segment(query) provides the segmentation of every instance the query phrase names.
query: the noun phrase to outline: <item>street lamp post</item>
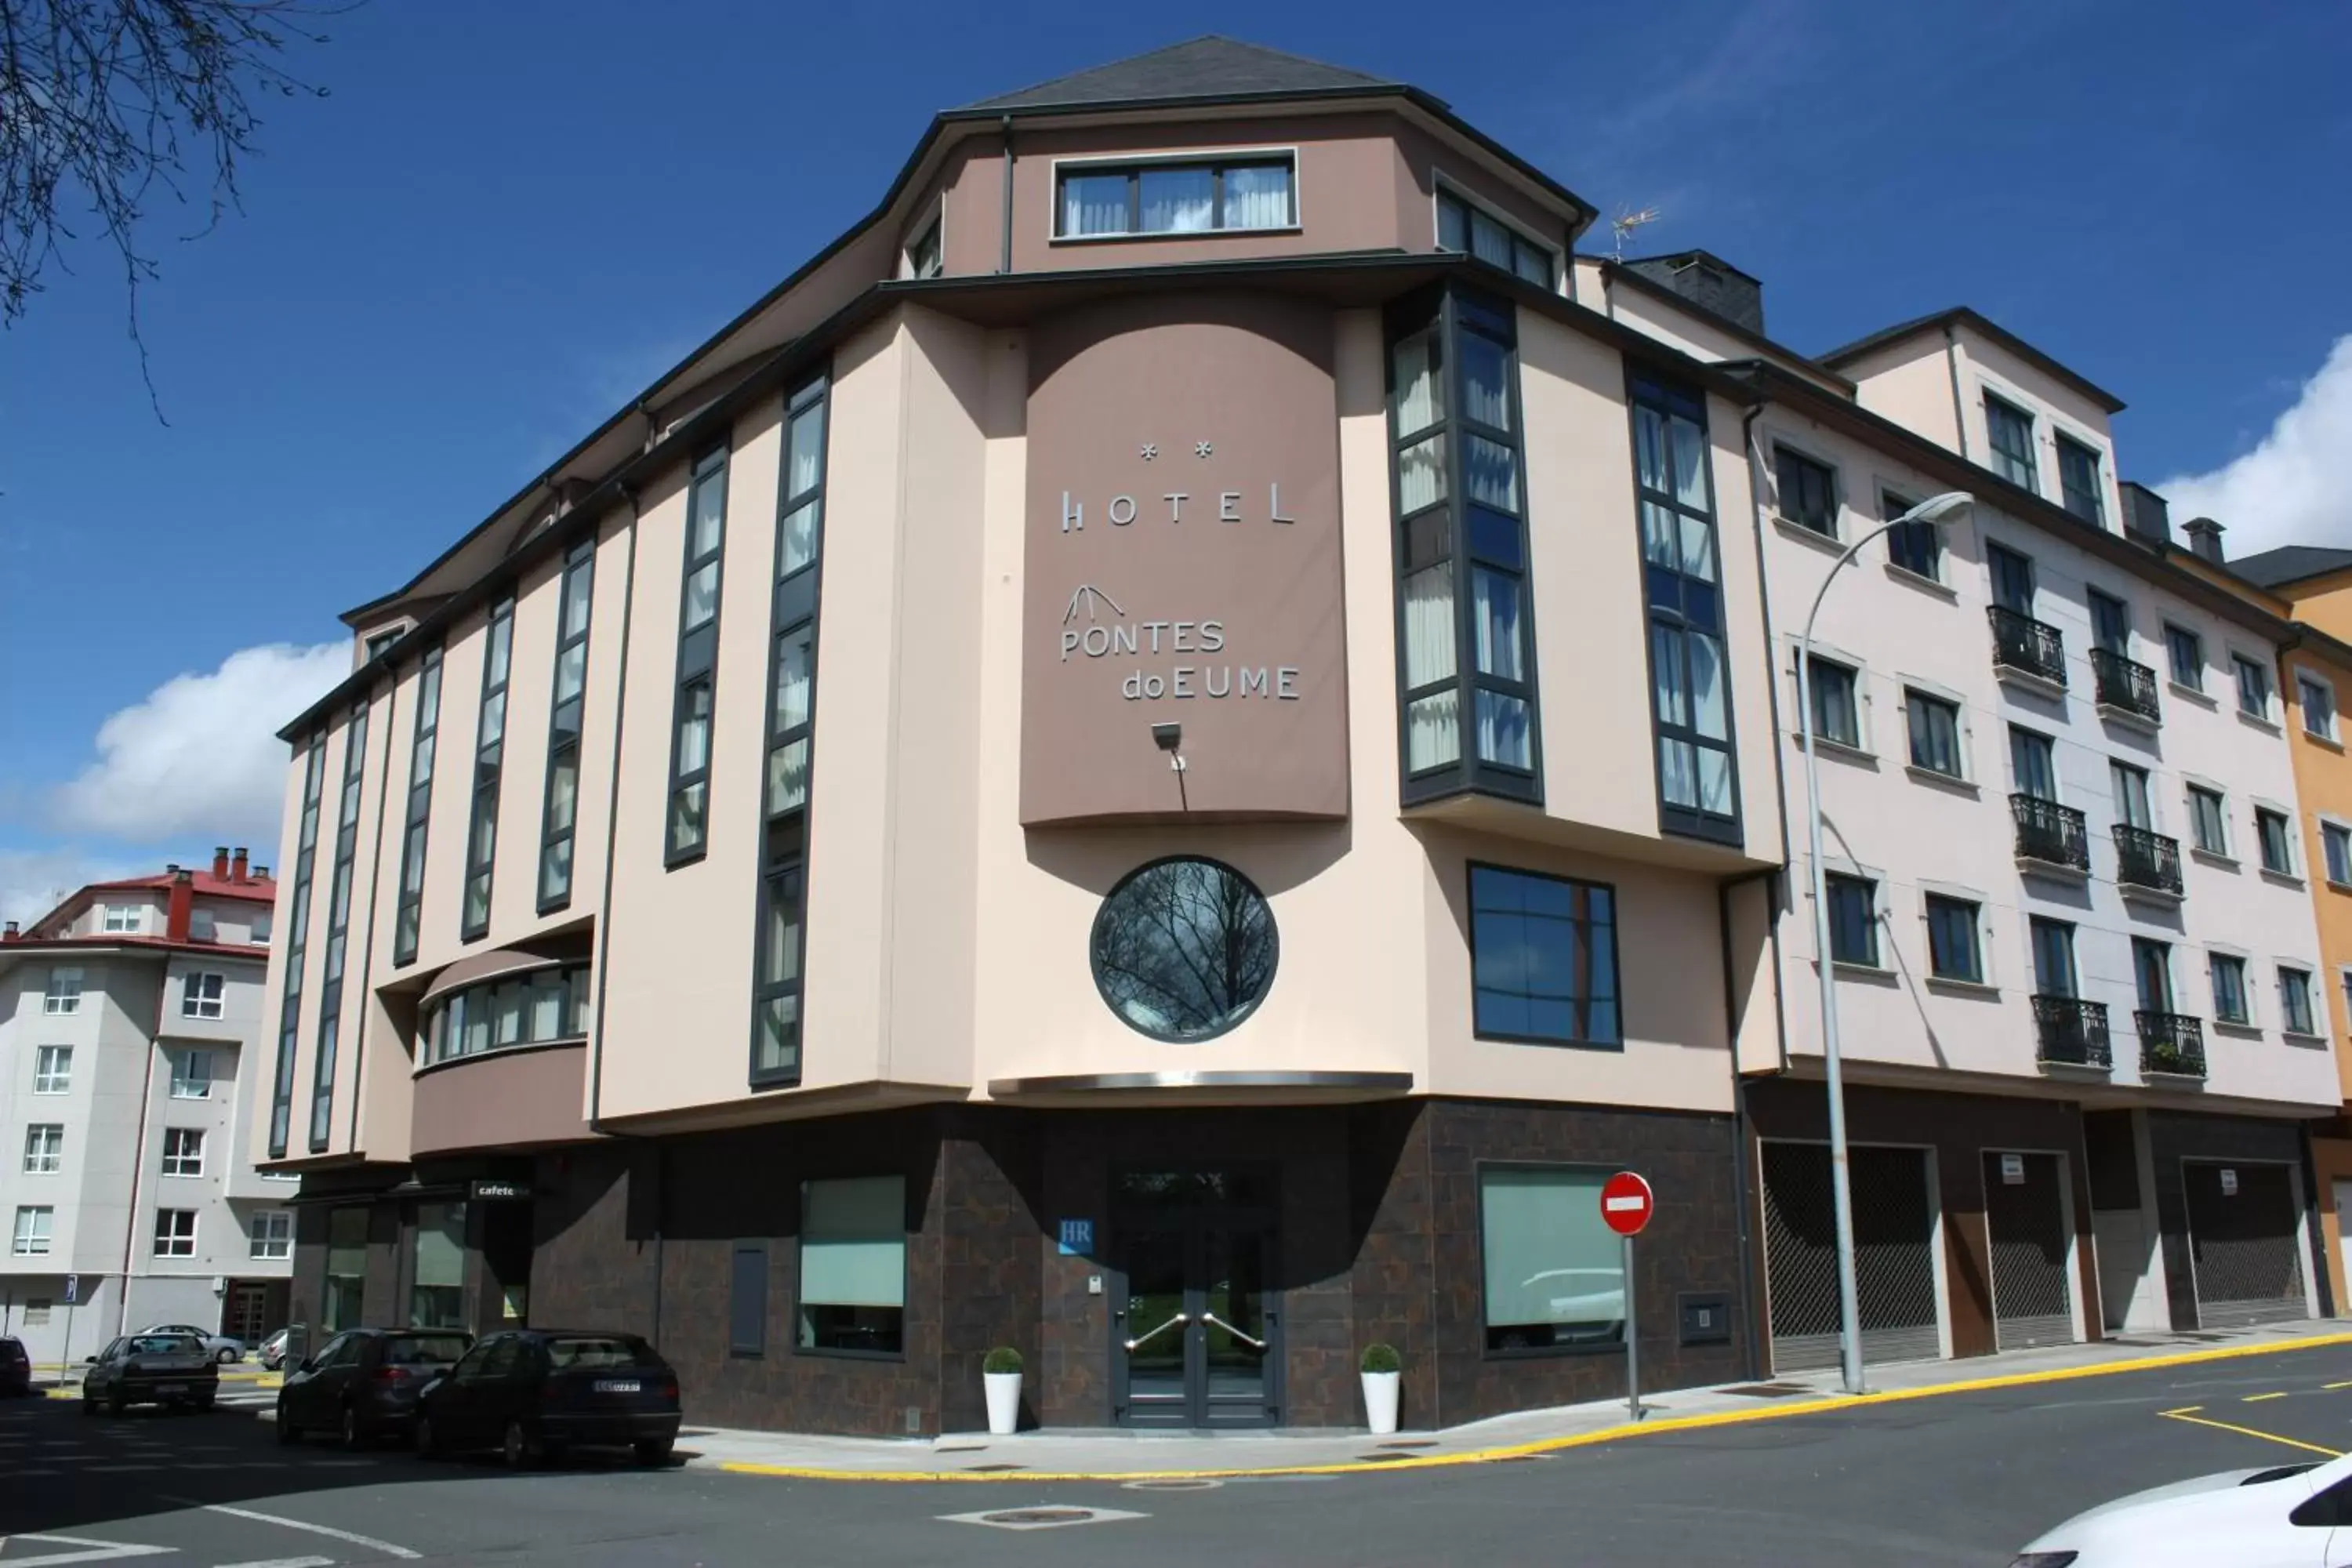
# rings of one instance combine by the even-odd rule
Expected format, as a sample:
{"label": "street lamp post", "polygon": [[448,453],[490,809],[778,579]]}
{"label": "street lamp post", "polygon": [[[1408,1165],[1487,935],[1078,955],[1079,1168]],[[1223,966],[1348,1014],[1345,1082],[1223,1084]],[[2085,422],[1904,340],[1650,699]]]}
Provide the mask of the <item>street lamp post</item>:
{"label": "street lamp post", "polygon": [[1829,587],[1864,545],[1903,525],[1923,521],[1940,527],[1974,503],[1969,492],[1954,491],[1937,495],[1855,540],[1828,570],[1813,600],[1801,641],[1799,672],[1800,700],[1806,772],[1811,869],[1830,1137],[1840,1306],[1841,1369],[1844,1391],[1851,1395],[1864,1393],[1849,1162],[1822,842],[1811,673],[1813,626]]}

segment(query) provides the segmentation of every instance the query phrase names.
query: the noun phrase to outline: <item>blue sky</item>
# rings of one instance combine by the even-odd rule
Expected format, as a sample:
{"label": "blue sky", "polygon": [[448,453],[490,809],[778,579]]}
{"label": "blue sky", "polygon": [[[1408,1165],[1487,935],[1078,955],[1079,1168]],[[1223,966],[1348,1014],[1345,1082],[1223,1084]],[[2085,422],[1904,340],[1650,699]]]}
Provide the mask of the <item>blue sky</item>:
{"label": "blue sky", "polygon": [[949,7],[379,0],[328,23],[333,41],[298,63],[331,97],[270,104],[265,154],[245,173],[245,214],[191,244],[162,227],[165,275],[142,304],[167,427],[149,412],[110,258],[85,249],[0,343],[0,913],[13,915],[84,873],[200,857],[217,840],[273,844],[281,752],[265,737],[329,676],[338,611],[396,584],[675,359],[871,206],[936,110],[1197,34],[1215,31],[1415,82],[1606,210],[1660,205],[1646,249],[1706,246],[1763,279],[1771,335],[1813,352],[1943,305],[1969,302],[2127,399],[2118,431],[2126,476],[2179,484],[2232,526],[2231,543],[2351,538],[2352,355],[2352,307],[2337,280],[2351,250],[2352,15],[2330,0],[2224,8],[2147,0],[1889,5],[1879,0],[1706,0],[1654,7],[1504,6],[1474,13],[1381,0],[1115,8],[1082,4]]}

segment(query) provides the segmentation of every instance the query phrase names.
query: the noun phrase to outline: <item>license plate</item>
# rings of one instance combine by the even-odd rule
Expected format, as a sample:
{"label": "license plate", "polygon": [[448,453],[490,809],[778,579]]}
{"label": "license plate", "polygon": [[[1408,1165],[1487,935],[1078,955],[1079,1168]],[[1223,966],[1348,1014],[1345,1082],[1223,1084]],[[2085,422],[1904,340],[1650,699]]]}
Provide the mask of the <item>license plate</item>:
{"label": "license plate", "polygon": [[157,1392],[159,1395],[183,1394],[187,1391],[185,1384],[165,1384],[158,1386]]}
{"label": "license plate", "polygon": [[595,1391],[601,1394],[636,1394],[642,1391],[641,1380],[600,1380],[594,1385]]}

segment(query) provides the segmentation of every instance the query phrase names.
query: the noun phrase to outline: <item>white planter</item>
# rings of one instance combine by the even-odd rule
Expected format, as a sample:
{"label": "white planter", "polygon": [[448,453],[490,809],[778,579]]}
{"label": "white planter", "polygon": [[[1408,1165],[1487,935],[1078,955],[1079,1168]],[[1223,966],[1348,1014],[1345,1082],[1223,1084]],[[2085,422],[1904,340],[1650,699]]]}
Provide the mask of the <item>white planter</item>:
{"label": "white planter", "polygon": [[1401,1372],[1371,1373],[1360,1373],[1370,1429],[1373,1435],[1393,1435],[1398,1429]]}
{"label": "white planter", "polygon": [[1017,1430],[1023,1373],[983,1373],[990,1434],[995,1436],[1013,1436]]}

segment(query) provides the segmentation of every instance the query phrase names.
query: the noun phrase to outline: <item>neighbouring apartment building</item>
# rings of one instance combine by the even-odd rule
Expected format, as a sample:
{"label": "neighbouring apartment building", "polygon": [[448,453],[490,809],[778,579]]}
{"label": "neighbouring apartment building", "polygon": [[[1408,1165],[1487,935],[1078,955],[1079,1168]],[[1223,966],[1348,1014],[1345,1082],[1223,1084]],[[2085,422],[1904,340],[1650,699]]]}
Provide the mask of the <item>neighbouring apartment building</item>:
{"label": "neighbouring apartment building", "polygon": [[21,1337],[37,1363],[94,1352],[113,1334],[155,1323],[184,1323],[255,1342],[286,1321],[294,1233],[294,1182],[258,1171],[249,1153],[259,1091],[264,985],[278,884],[240,848],[220,848],[208,866],[85,886],[31,924],[0,931],[0,1211],[11,1224],[9,1249],[0,1259],[0,1331]]}
{"label": "neighbouring apartment building", "polygon": [[[2180,1175],[2219,1158],[2267,1226],[2284,1202],[2297,1312],[2314,1310],[2295,1141],[2338,1100],[2328,1048],[2264,1006],[2225,1047],[2197,1031],[2207,953],[2242,945],[2247,994],[2318,953],[2299,862],[2263,874],[2258,812],[2296,798],[2284,744],[2143,678],[2173,620],[2211,650],[2273,658],[2286,626],[2125,536],[2103,394],[1970,316],[1960,321],[2008,408],[2095,449],[2098,518],[2070,515],[2080,464],[2005,480],[1913,393],[1907,331],[1817,363],[1765,338],[1758,286],[1704,253],[1617,265],[1574,256],[1593,208],[1415,88],[1211,37],[940,114],[877,209],[399,587],[351,612],[352,673],[281,732],[293,746],[258,1160],[300,1177],[292,1317],[308,1324],[573,1322],[646,1332],[678,1367],[695,1419],[905,1435],[978,1426],[985,1352],[1023,1352],[1029,1417],[1048,1426],[1352,1424],[1362,1346],[1399,1348],[1411,1422],[1446,1423],[1621,1390],[1627,1281],[1596,1192],[1616,1169],[1647,1173],[1660,1206],[1636,1254],[1643,1372],[1655,1387],[1722,1381],[1816,1360],[1825,1188],[1793,722],[1791,640],[1829,540],[1941,489],[1981,498],[1953,536],[1854,576],[1822,626],[1855,715],[1827,774],[1860,1160],[1898,1273],[1876,1348],[1922,1355],[2237,1310],[2179,1279],[2211,1230]],[[2228,871],[2172,858],[2193,774],[2225,784]],[[1927,975],[1927,893],[1972,903],[1973,973]],[[1921,780],[1904,745],[1906,680],[1952,710],[1945,777]],[[2069,982],[2032,965],[2042,915],[2075,932]],[[2132,991],[2139,940],[2166,947],[2172,992]],[[1997,547],[2026,560],[2030,587],[1991,582]],[[2125,607],[2086,633],[2091,585]]]}

